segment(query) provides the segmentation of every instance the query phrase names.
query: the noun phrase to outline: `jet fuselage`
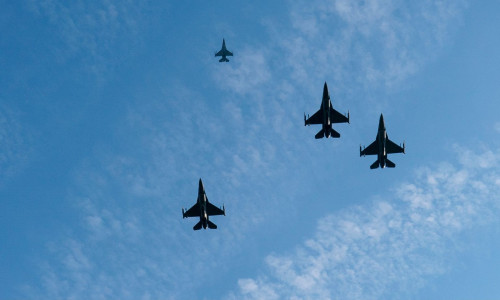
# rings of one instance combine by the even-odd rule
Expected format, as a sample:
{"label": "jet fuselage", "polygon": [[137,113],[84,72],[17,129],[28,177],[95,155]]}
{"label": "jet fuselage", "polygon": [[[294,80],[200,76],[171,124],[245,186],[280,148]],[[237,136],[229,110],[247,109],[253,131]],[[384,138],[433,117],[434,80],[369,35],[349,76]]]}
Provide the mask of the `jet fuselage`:
{"label": "jet fuselage", "polygon": [[329,138],[331,134],[332,127],[331,118],[331,113],[330,115],[331,109],[331,103],[326,82],[325,82],[323,94],[322,104],[323,116],[324,118],[322,126],[326,138]]}
{"label": "jet fuselage", "polygon": [[386,146],[387,134],[384,122],[383,115],[380,116],[377,138],[379,147],[378,156],[379,164],[381,168],[385,168],[385,163],[387,156],[386,150]]}
{"label": "jet fuselage", "polygon": [[204,190],[203,184],[200,178],[199,187],[198,198],[197,200],[199,204],[200,210],[200,220],[204,229],[206,229],[208,225],[209,215],[208,217],[207,210],[207,199],[206,194]]}

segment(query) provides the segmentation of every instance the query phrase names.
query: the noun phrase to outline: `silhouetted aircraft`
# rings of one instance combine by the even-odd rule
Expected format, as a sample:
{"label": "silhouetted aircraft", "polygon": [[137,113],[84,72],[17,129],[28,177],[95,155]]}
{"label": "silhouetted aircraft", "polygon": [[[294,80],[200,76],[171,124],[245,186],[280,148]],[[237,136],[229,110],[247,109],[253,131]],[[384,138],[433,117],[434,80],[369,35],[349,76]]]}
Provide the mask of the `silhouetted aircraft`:
{"label": "silhouetted aircraft", "polygon": [[227,50],[225,43],[225,41],[223,38],[222,49],[220,51],[215,53],[215,56],[222,56],[222,58],[218,61],[221,62],[229,62],[229,60],[225,57],[228,56],[233,56],[233,53]]}
{"label": "silhouetted aircraft", "polygon": [[343,115],[334,109],[333,109],[329,94],[328,92],[327,83],[325,82],[324,86],[322,102],[319,110],[314,114],[306,119],[305,113],[304,118],[305,125],[318,124],[322,124],[322,128],[315,136],[316,140],[327,136],[327,138],[331,136],[335,138],[339,138],[340,134],[332,128],[332,123],[349,123],[349,111],[347,116]]}
{"label": "silhouetted aircraft", "polygon": [[393,169],[396,165],[387,158],[387,154],[396,153],[405,153],[405,146],[404,142],[402,147],[389,140],[386,130],[383,117],[381,113],[379,124],[376,140],[367,147],[362,150],[360,145],[360,156],[371,155],[378,155],[378,159],[370,167],[370,169],[375,169],[379,167],[383,168],[386,166]]}
{"label": "silhouetted aircraft", "polygon": [[202,227],[206,230],[207,226],[211,229],[215,229],[218,227],[209,220],[209,216],[218,215],[225,215],[225,208],[220,209],[209,202],[205,192],[201,178],[200,177],[199,183],[199,187],[198,194],[197,203],[190,208],[189,210],[185,211],[184,208],[182,210],[183,218],[194,217],[199,217],[200,221],[193,227],[193,230],[198,230]]}

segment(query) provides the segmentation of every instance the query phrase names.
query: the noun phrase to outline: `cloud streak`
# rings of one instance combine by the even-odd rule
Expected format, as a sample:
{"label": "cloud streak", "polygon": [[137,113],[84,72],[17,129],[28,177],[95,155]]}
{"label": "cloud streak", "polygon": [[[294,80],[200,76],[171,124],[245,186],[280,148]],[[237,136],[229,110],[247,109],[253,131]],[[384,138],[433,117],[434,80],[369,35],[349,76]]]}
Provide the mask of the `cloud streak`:
{"label": "cloud streak", "polygon": [[379,299],[407,297],[426,284],[430,278],[441,275],[449,270],[454,256],[468,247],[457,239],[463,233],[481,226],[498,222],[499,205],[497,199],[500,192],[500,174],[497,169],[500,152],[487,151],[479,153],[460,148],[458,167],[445,162],[434,168],[423,168],[417,171],[414,182],[401,183],[392,191],[374,198],[372,204],[353,207],[319,219],[315,235],[287,254],[273,253],[266,257],[267,273],[255,278],[241,278],[238,282],[239,292],[229,295],[228,299]]}

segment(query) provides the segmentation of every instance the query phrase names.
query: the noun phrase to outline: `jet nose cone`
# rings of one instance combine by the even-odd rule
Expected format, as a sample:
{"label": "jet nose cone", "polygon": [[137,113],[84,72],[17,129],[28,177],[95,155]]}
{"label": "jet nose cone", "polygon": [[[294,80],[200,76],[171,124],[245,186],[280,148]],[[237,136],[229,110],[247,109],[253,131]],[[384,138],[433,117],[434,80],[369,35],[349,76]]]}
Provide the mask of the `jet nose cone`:
{"label": "jet nose cone", "polygon": [[380,128],[384,128],[385,127],[384,122],[383,114],[381,114],[379,121],[379,126]]}
{"label": "jet nose cone", "polygon": [[323,93],[323,97],[328,97],[328,89],[327,84],[325,81]]}

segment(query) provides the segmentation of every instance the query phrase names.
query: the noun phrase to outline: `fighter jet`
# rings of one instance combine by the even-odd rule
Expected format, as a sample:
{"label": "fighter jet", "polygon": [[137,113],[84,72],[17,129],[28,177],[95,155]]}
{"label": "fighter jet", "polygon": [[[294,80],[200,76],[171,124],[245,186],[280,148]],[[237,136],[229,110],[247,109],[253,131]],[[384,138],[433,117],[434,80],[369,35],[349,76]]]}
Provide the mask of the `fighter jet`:
{"label": "fighter jet", "polygon": [[189,210],[185,211],[184,208],[182,210],[183,218],[194,217],[199,217],[200,221],[193,227],[193,230],[200,230],[202,226],[204,229],[208,228],[213,229],[217,229],[217,225],[213,223],[209,220],[209,216],[218,215],[225,215],[225,208],[220,209],[209,202],[205,192],[201,177],[199,181],[199,186],[197,202],[196,204],[192,206]]}
{"label": "fighter jet", "polygon": [[322,128],[315,136],[316,140],[325,137],[327,138],[331,136],[334,138],[339,138],[340,134],[332,128],[332,123],[341,123],[350,122],[349,115],[348,111],[347,116],[343,115],[334,109],[333,109],[332,105],[328,91],[327,83],[325,82],[324,86],[322,102],[319,110],[314,114],[310,118],[308,115],[307,120],[304,113],[304,119],[305,125],[318,124],[322,124]]}
{"label": "fighter jet", "polygon": [[389,140],[386,130],[383,117],[381,113],[379,124],[376,140],[367,147],[362,150],[360,145],[360,156],[371,155],[378,155],[377,161],[374,162],[370,167],[370,169],[375,169],[379,167],[383,168],[386,166],[390,168],[394,168],[395,164],[387,158],[387,154],[396,153],[405,153],[405,142],[402,147]]}
{"label": "fighter jet", "polygon": [[219,56],[223,56],[222,57],[219,61],[220,62],[229,62],[229,60],[225,57],[228,56],[233,56],[233,53],[227,50],[225,43],[225,41],[223,38],[222,48],[220,51],[215,53],[215,57]]}

